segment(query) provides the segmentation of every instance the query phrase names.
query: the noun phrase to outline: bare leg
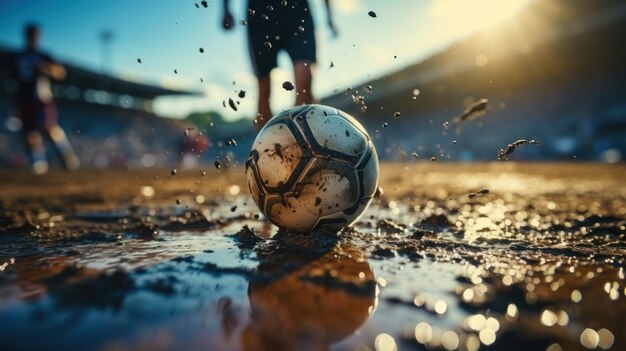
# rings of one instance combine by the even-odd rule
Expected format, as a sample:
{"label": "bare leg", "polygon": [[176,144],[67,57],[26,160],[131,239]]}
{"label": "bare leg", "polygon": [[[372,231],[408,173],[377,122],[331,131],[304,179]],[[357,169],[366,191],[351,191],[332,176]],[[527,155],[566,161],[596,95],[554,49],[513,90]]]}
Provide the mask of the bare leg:
{"label": "bare leg", "polygon": [[47,172],[48,168],[48,164],[46,159],[46,155],[42,137],[38,131],[31,131],[26,134],[25,137],[26,144],[28,148],[30,159],[31,157],[31,167],[32,171],[36,174],[43,174]]}
{"label": "bare leg", "polygon": [[74,170],[79,168],[80,163],[73,149],[70,144],[64,131],[64,130],[56,124],[46,128],[47,134],[54,143],[58,151],[64,162],[66,168],[70,170]]}
{"label": "bare leg", "polygon": [[309,104],[313,103],[313,99],[311,90],[312,84],[312,75],[311,64],[304,61],[298,61],[294,63],[294,65],[296,88],[297,93],[296,98],[296,105]]}
{"label": "bare leg", "polygon": [[270,79],[269,75],[266,77],[258,77],[258,85],[259,93],[258,102],[257,127],[258,129],[262,128],[273,115],[272,114],[270,104]]}

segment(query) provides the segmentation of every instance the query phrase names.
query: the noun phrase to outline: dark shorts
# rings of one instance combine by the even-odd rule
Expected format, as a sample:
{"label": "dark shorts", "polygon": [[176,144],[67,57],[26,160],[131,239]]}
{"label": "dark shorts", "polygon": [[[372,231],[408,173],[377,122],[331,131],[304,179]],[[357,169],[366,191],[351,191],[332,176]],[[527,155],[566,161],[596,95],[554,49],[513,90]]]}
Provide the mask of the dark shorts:
{"label": "dark shorts", "polygon": [[52,103],[46,103],[36,100],[19,100],[17,106],[18,116],[22,123],[22,129],[23,133],[28,133],[32,131],[38,131],[53,126],[57,124],[57,113],[56,106]]}
{"label": "dark shorts", "polygon": [[[249,48],[254,72],[257,77],[267,77],[273,68],[277,67],[277,58],[279,51],[285,50],[293,62],[304,61],[311,63],[316,63],[316,53],[315,30],[307,0],[289,1],[287,6],[282,6],[280,1],[260,1],[250,0],[249,5],[248,23],[247,25]],[[266,3],[271,3],[273,10],[268,10]],[[268,48],[267,43],[271,44],[271,48]]]}

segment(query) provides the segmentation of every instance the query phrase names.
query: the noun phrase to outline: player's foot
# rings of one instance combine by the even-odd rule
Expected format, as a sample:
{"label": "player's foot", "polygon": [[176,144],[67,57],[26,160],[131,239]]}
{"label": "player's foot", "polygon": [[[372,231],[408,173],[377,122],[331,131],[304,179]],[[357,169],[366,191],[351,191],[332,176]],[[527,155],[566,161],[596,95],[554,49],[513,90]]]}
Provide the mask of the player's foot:
{"label": "player's foot", "polygon": [[46,160],[37,160],[32,163],[31,168],[32,172],[37,175],[41,175],[45,174],[48,170],[49,168],[48,164]]}
{"label": "player's foot", "polygon": [[72,152],[73,153],[68,153],[63,156],[66,169],[71,170],[75,170],[79,169],[80,165],[80,162],[77,156]]}

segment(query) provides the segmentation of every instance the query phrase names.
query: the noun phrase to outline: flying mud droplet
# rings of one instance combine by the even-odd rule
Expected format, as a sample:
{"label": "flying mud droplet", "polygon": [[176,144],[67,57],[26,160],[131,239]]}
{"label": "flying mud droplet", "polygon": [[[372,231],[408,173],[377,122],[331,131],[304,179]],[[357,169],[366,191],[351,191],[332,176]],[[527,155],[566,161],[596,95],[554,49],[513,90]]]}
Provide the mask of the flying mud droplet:
{"label": "flying mud droplet", "polygon": [[230,210],[232,211],[230,212],[235,212],[237,210],[237,206],[235,205],[236,206],[232,206]]}
{"label": "flying mud droplet", "polygon": [[202,53],[204,53],[204,49],[203,48],[199,48],[199,52]]}
{"label": "flying mud droplet", "polygon": [[282,85],[283,89],[287,90],[285,91],[290,91],[294,90],[295,87],[294,86],[290,81],[285,81]]}
{"label": "flying mud droplet", "polygon": [[240,22],[241,25],[246,26],[248,24],[247,20],[241,19]]}
{"label": "flying mud droplet", "polygon": [[449,122],[447,121],[443,123],[443,127],[444,129],[448,129],[449,127]]}
{"label": "flying mud droplet", "polygon": [[[367,111],[367,107],[365,103],[365,97],[361,95],[355,95],[351,94],[350,97],[353,103],[354,103],[358,106],[359,106],[361,112],[364,113]],[[348,91],[352,90],[350,89],[352,88],[348,88]],[[349,92],[346,92],[346,96],[347,94]],[[359,92],[357,91],[356,91],[357,93]]]}
{"label": "flying mud droplet", "polygon": [[382,127],[385,128],[389,127],[388,126],[388,123],[386,122],[384,123],[383,123]]}
{"label": "flying mud droplet", "polygon": [[488,108],[489,100],[483,98],[478,101],[467,108],[466,108],[462,114],[454,118],[453,121],[454,124],[459,124],[472,119],[479,117],[487,113]]}
{"label": "flying mud droplet", "polygon": [[401,113],[399,112],[395,112],[393,116],[395,120],[396,119],[399,119],[401,117]]}
{"label": "flying mud droplet", "polygon": [[374,195],[375,198],[380,198],[384,195],[384,191],[383,187],[379,186],[378,186]]}
{"label": "flying mud droplet", "polygon": [[282,0],[281,3],[282,6],[287,6],[288,2],[287,4],[287,0]]}
{"label": "flying mud droplet", "polygon": [[477,192],[473,192],[468,194],[467,195],[468,198],[472,199],[479,196],[485,195],[489,193],[489,189],[487,188],[483,188]]}
{"label": "flying mud droplet", "polygon": [[419,159],[419,156],[416,151],[413,151],[411,154],[411,156],[415,158],[415,159]]}
{"label": "flying mud droplet", "polygon": [[220,169],[221,168],[221,164],[219,160],[216,160],[214,163],[214,165],[216,169]]}
{"label": "flying mud droplet", "polygon": [[228,102],[230,107],[235,111],[237,111],[237,107],[233,100],[232,101],[232,97],[231,99],[230,97]]}
{"label": "flying mud droplet", "polygon": [[188,127],[190,128],[186,128],[185,133],[184,131],[185,136],[189,136],[189,132],[192,130],[196,130],[195,129],[194,127]]}
{"label": "flying mud droplet", "polygon": [[538,145],[539,143],[533,139],[533,140],[520,139],[508,145],[506,149],[501,149],[498,153],[498,159],[502,160],[504,158],[508,155],[512,153],[519,147],[526,144],[533,144]]}
{"label": "flying mud droplet", "polygon": [[263,45],[264,45],[267,50],[268,48],[268,50],[272,48],[272,44],[268,41],[264,42]]}
{"label": "flying mud droplet", "polygon": [[172,175],[170,176],[175,176],[177,174],[177,170],[176,169],[172,169],[170,173]]}
{"label": "flying mud droplet", "polygon": [[178,73],[177,69],[174,69],[174,73],[177,74]]}
{"label": "flying mud droplet", "polygon": [[377,14],[373,11],[369,11],[368,14],[370,17],[375,18],[377,17]]}
{"label": "flying mud droplet", "polygon": [[140,65],[142,62],[141,58],[137,58],[137,61]]}
{"label": "flying mud droplet", "polygon": [[240,90],[238,94],[238,97],[242,99],[245,98],[246,92],[244,90]]}
{"label": "flying mud droplet", "polygon": [[374,88],[370,85],[366,85],[365,87],[364,85],[364,91],[367,93],[371,93],[373,89]]}
{"label": "flying mud droplet", "polygon": [[331,61],[329,67],[329,69],[334,67],[334,63],[335,62]]}
{"label": "flying mud droplet", "polygon": [[432,156],[431,159],[431,161],[435,162],[436,161],[436,157],[434,156]]}
{"label": "flying mud droplet", "polygon": [[208,8],[208,4],[207,1],[203,0],[202,2],[201,0],[201,4],[204,8]]}
{"label": "flying mud droplet", "polygon": [[198,3],[196,3],[194,4],[196,8],[200,8],[199,7]]}

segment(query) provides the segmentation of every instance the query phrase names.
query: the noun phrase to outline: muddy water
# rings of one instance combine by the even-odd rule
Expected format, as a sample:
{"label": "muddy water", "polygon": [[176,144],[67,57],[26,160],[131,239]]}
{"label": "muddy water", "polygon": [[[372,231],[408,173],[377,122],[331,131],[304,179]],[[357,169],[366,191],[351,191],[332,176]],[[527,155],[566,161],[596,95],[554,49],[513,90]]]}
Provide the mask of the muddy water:
{"label": "muddy water", "polygon": [[[625,282],[626,186],[621,178],[625,168],[582,165],[418,165],[385,165],[382,170],[383,193],[355,226],[339,233],[318,233],[314,236],[300,237],[278,232],[260,216],[236,174],[216,170],[204,177],[198,172],[182,172],[169,178],[164,170],[159,181],[148,172],[108,172],[96,178],[84,173],[50,175],[46,180],[2,174],[0,230],[0,349],[207,349],[212,350],[353,349],[529,350],[626,349],[626,286]],[[472,199],[466,195],[486,188],[490,191]]]}

